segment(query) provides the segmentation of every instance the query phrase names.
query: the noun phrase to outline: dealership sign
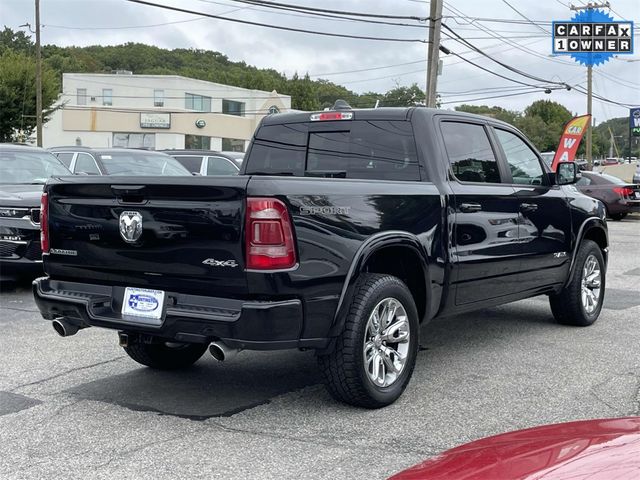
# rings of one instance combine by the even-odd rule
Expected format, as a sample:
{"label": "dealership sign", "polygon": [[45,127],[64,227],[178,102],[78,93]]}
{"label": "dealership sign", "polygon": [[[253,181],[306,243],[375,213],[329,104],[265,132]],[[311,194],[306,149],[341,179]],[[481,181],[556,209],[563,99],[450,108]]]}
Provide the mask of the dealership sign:
{"label": "dealership sign", "polygon": [[635,108],[630,110],[630,128],[633,136],[640,136],[640,108]]}
{"label": "dealership sign", "polygon": [[171,113],[140,113],[140,127],[143,128],[167,129],[171,128]]}
{"label": "dealership sign", "polygon": [[633,21],[615,21],[605,11],[594,9],[589,9],[578,13],[570,21],[552,21],[552,46],[554,54],[567,54],[580,63],[589,66],[598,65],[604,63],[614,55],[633,54]]}

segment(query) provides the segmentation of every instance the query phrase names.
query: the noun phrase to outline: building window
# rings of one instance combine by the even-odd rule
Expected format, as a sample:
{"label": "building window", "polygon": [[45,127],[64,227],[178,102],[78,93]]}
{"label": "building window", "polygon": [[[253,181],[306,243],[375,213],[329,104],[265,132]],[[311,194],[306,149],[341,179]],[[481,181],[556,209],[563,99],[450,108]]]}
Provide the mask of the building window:
{"label": "building window", "polygon": [[130,148],[136,148],[155,149],[155,133],[113,133],[112,143],[113,147]]}
{"label": "building window", "polygon": [[87,103],[87,89],[85,88],[78,88],[77,91],[77,105],[86,105]]}
{"label": "building window", "polygon": [[200,150],[210,150],[210,137],[205,136],[191,135],[185,135],[185,149]]}
{"label": "building window", "polygon": [[222,105],[222,110],[224,114],[235,115],[240,116],[244,116],[245,112],[245,103],[228,100],[223,100]]}
{"label": "building window", "polygon": [[245,151],[245,141],[238,139],[222,138],[222,151],[243,152]]}
{"label": "building window", "polygon": [[108,106],[112,106],[113,104],[113,96],[112,89],[103,89],[102,92],[103,105]]}
{"label": "building window", "polygon": [[154,91],[154,106],[157,107],[164,107],[164,90],[161,90],[157,89],[155,90]]}
{"label": "building window", "polygon": [[268,112],[270,114],[275,114],[280,113],[280,109],[275,105],[273,105],[269,107]]}
{"label": "building window", "polygon": [[211,98],[209,97],[193,94],[185,93],[185,108],[190,110],[194,110],[204,112],[211,112]]}

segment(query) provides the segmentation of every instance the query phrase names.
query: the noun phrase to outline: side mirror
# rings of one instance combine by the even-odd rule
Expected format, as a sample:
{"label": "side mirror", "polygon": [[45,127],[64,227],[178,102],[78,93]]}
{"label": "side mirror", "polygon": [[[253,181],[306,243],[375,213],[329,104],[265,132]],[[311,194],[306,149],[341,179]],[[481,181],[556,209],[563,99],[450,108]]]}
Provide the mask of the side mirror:
{"label": "side mirror", "polygon": [[573,162],[559,162],[557,166],[556,175],[556,183],[559,185],[564,185],[573,184],[577,182],[581,177],[579,173],[577,164]]}

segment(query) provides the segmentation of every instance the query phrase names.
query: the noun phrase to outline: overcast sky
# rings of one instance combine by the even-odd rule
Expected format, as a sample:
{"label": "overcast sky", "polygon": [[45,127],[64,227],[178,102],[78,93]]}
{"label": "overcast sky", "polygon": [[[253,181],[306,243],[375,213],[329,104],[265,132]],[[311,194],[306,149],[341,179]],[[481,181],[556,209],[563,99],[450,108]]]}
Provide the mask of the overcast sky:
{"label": "overcast sky", "polygon": [[[326,37],[239,24],[129,3],[124,0],[41,0],[42,43],[64,46],[113,45],[128,42],[140,42],[167,48],[193,48],[215,50],[227,55],[231,60],[280,71],[287,75],[308,72],[316,79],[319,75],[358,92],[371,91],[383,92],[395,86],[416,83],[424,89],[426,44],[418,42],[404,43]],[[545,79],[586,86],[586,69],[568,57],[551,58],[551,40],[548,25],[480,22],[471,23],[464,16],[525,21],[523,17],[536,21],[567,20],[573,15],[564,0],[446,0],[444,13],[446,24],[469,41],[504,63]],[[355,35],[426,40],[427,27],[391,26],[305,16],[290,12],[277,12],[228,0],[151,0],[157,3],[273,25]],[[464,62],[453,55],[443,56],[444,66],[437,83],[444,102],[518,92],[518,85],[492,75]],[[622,56],[594,69],[594,91],[600,95],[627,104],[640,105],[640,61],[630,62],[626,59],[640,59],[640,42],[635,40],[635,55]],[[429,4],[420,0],[280,0],[280,2],[331,9],[394,15],[428,16]],[[508,109],[521,110],[536,99],[554,99],[578,114],[586,113],[586,97],[579,92],[555,91],[550,95],[539,93],[461,103],[498,105]],[[33,0],[0,0],[0,23],[15,29],[26,22],[34,23]],[[442,45],[491,70],[528,83],[537,83],[509,72],[451,39],[443,38]],[[634,20],[640,27],[640,0],[611,0],[614,19]],[[593,112],[598,124],[608,118],[628,115],[628,109],[594,100]],[[395,20],[399,22],[420,25],[412,20]],[[472,91],[487,88],[496,89],[489,92]],[[460,103],[446,103],[445,108],[451,108]],[[167,22],[180,22],[161,26],[151,26]],[[351,72],[337,75],[325,75],[344,71]],[[507,2],[521,13],[509,7]]]}

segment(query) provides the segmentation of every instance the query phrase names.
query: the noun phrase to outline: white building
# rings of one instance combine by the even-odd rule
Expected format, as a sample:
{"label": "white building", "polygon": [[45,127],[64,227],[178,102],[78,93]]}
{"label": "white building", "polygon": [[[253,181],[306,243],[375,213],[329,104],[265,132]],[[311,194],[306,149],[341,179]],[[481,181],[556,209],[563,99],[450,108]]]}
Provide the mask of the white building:
{"label": "white building", "polygon": [[246,89],[173,75],[134,75],[129,72],[120,72],[113,74],[63,73],[63,90],[59,102],[60,107],[43,128],[43,146],[81,145],[92,147],[145,147],[153,149],[195,148],[228,151],[244,151],[260,119],[269,113],[290,111],[292,97],[272,92]]}

